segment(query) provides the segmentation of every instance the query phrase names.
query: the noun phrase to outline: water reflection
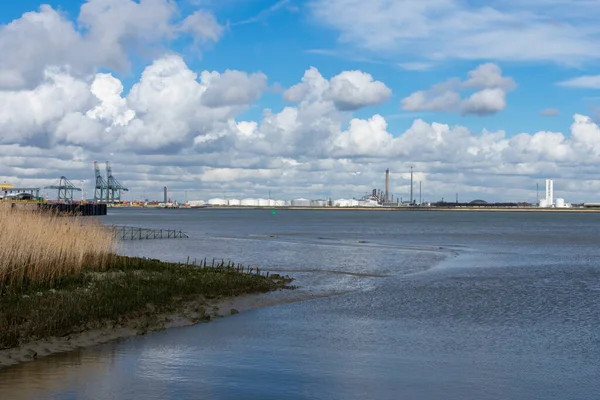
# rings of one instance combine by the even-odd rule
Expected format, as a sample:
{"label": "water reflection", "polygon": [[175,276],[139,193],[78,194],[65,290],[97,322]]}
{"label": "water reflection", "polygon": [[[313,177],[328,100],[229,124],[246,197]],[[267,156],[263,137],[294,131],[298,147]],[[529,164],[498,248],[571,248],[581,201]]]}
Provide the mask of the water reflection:
{"label": "water reflection", "polygon": [[102,348],[95,347],[84,351],[77,350],[41,358],[32,362],[17,365],[0,370],[0,399],[38,399],[50,397],[50,393],[61,392],[69,392],[109,372],[115,367],[114,361],[117,350],[113,345]]}
{"label": "water reflection", "polygon": [[[191,240],[127,243],[123,251],[170,259],[211,255],[294,273],[303,287],[298,292],[320,295],[333,291],[349,293],[254,310],[203,325],[169,330],[0,370],[0,398],[111,399],[400,399],[591,399],[600,393],[600,335],[600,280],[599,215],[464,213],[278,213],[276,218],[265,219],[261,213],[229,211],[123,212],[108,217],[133,226],[174,227],[190,232]],[[286,236],[284,241],[268,235]]]}

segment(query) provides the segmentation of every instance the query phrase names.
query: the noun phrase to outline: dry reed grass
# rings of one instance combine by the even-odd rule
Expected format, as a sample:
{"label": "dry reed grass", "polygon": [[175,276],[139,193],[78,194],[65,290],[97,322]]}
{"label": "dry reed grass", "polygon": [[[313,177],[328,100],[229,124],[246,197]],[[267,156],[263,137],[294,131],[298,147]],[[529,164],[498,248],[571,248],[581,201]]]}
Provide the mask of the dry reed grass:
{"label": "dry reed grass", "polygon": [[[62,336],[88,329],[100,322],[117,324],[140,315],[153,315],[158,312],[171,312],[185,301],[196,300],[201,296],[211,299],[290,288],[291,278],[277,275],[261,274],[260,270],[224,262],[200,263],[170,263],[157,260],[120,256],[116,254],[116,242],[113,231],[89,218],[65,217],[43,212],[14,210],[0,203],[0,349],[12,348],[29,341],[54,336]],[[147,310],[150,304],[155,311]]]}
{"label": "dry reed grass", "polygon": [[75,217],[62,217],[52,213],[36,211],[19,211],[3,205],[0,209],[0,288],[4,285],[43,284],[50,283],[57,279],[88,269],[102,270],[110,264],[116,245],[113,233],[98,222]]}

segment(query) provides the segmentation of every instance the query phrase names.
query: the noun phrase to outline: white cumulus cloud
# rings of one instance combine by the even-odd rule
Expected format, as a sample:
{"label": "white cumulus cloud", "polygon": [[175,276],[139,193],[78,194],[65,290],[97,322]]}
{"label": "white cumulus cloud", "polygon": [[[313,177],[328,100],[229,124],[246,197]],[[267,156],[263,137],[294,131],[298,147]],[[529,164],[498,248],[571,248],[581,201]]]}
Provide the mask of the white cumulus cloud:
{"label": "white cumulus cloud", "polygon": [[18,88],[36,86],[43,78],[43,72],[47,66],[62,66],[69,65],[72,73],[81,78],[95,72],[101,67],[126,71],[130,66],[129,53],[145,54],[155,46],[167,43],[184,35],[190,36],[196,41],[215,41],[219,39],[223,30],[210,13],[199,11],[179,21],[179,10],[175,2],[168,0],[145,0],[140,2],[131,0],[88,0],[81,6],[77,26],[60,12],[48,5],[41,5],[38,11],[27,12],[19,18],[0,28],[0,53],[7,55],[0,58],[0,88]]}
{"label": "white cumulus cloud", "polygon": [[306,71],[301,83],[293,86],[284,92],[284,100],[291,102],[298,102],[304,99],[317,98],[324,100],[331,100],[338,110],[343,111],[354,111],[361,108],[380,104],[388,100],[391,95],[391,89],[386,86],[383,82],[375,81],[370,74],[359,71],[345,71],[333,77],[329,81],[322,76],[316,68],[312,67]]}
{"label": "white cumulus cloud", "polygon": [[[436,111],[459,112],[464,115],[489,115],[504,110],[506,106],[506,92],[514,90],[517,86],[512,78],[503,76],[500,67],[492,63],[485,63],[468,72],[469,79],[462,81],[456,78],[452,78],[427,90],[414,92],[401,101],[402,109],[409,111]],[[462,98],[460,93],[467,90],[477,90],[465,99]]]}
{"label": "white cumulus cloud", "polygon": [[255,102],[262,94],[266,88],[267,84],[267,76],[262,73],[247,74],[240,71],[228,70],[221,74],[215,71],[211,72],[203,72],[202,77],[202,81],[210,84],[202,98],[203,104],[209,107],[220,107],[230,105],[247,105]]}
{"label": "white cumulus cloud", "polygon": [[391,95],[391,90],[383,82],[375,81],[370,74],[359,71],[344,71],[330,80],[330,87],[327,96],[334,101],[338,109],[346,111],[352,111],[367,106],[380,104],[388,100]]}
{"label": "white cumulus cloud", "polygon": [[496,113],[503,110],[506,106],[505,93],[502,89],[498,88],[491,89],[487,88],[474,93],[461,103],[461,114],[466,115],[472,114],[479,115],[488,115]]}

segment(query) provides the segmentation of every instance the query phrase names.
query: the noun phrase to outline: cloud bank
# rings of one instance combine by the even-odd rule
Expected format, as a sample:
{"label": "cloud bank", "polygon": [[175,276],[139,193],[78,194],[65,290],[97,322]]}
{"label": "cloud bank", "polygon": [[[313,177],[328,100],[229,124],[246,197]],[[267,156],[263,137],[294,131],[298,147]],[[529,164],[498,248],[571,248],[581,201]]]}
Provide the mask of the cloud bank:
{"label": "cloud bank", "polygon": [[[266,197],[270,190],[275,198],[315,197],[354,197],[383,186],[385,168],[391,169],[391,190],[396,196],[407,198],[410,166],[414,166],[417,181],[423,181],[424,199],[433,201],[459,193],[462,199],[477,198],[507,201],[524,200],[535,201],[535,181],[554,176],[557,194],[571,200],[594,200],[600,184],[596,179],[600,149],[600,127],[587,116],[576,114],[568,133],[544,131],[509,135],[503,131],[472,132],[466,127],[416,119],[404,132],[391,132],[385,117],[373,109],[393,98],[391,88],[365,71],[352,70],[325,77],[317,68],[308,67],[299,81],[282,92],[282,106],[263,110],[259,118],[249,118],[247,110],[258,105],[269,83],[266,75],[259,71],[194,71],[181,56],[162,49],[165,43],[185,36],[197,45],[218,40],[224,31],[209,12],[200,10],[181,17],[172,1],[160,0],[134,1],[90,0],[82,6],[78,24],[86,27],[84,34],[54,9],[44,5],[38,12],[29,13],[0,29],[0,49],[6,51],[10,45],[16,52],[15,60],[0,59],[0,179],[22,186],[45,186],[63,174],[75,182],[82,180],[88,193],[92,188],[92,160],[112,160],[114,175],[130,189],[129,198],[161,198],[162,187],[168,185],[172,198]],[[466,80],[453,79],[402,99],[405,110],[440,110],[466,114],[486,115],[500,111],[506,106],[506,94],[517,86],[496,64],[485,63],[467,73]],[[118,72],[129,67],[128,54],[137,49],[158,51],[127,90]],[[37,58],[24,69],[19,66],[29,50]],[[89,50],[89,43],[94,43],[98,50]]]}

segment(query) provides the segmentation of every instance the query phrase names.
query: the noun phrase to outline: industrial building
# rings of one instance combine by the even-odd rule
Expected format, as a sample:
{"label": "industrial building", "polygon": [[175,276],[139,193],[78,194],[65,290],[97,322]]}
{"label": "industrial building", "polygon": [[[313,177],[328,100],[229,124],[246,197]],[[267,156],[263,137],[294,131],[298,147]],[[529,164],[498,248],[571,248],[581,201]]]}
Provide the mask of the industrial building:
{"label": "industrial building", "polygon": [[570,208],[571,204],[565,202],[564,198],[556,198],[556,202],[554,199],[554,194],[553,179],[546,179],[545,195],[545,199],[539,199],[539,208]]}
{"label": "industrial building", "polygon": [[207,201],[201,200],[191,200],[186,203],[190,208],[211,206],[222,207],[375,207],[380,206],[376,201],[370,200],[342,199],[332,200],[297,198],[290,201],[286,200],[282,200],[258,198],[231,199],[219,198],[212,198]]}
{"label": "industrial building", "polygon": [[[385,171],[385,190],[379,189],[373,189],[371,193],[367,193],[359,199],[316,199],[298,198],[290,200],[281,200],[258,198],[231,199],[221,198],[212,198],[207,201],[201,200],[195,200],[189,201],[185,204],[191,208],[212,206],[219,207],[336,207],[340,208],[359,207],[401,206],[407,204],[401,204],[397,197],[394,203],[394,196],[389,193],[390,172],[388,168]],[[411,170],[411,188],[412,186],[412,168]]]}

